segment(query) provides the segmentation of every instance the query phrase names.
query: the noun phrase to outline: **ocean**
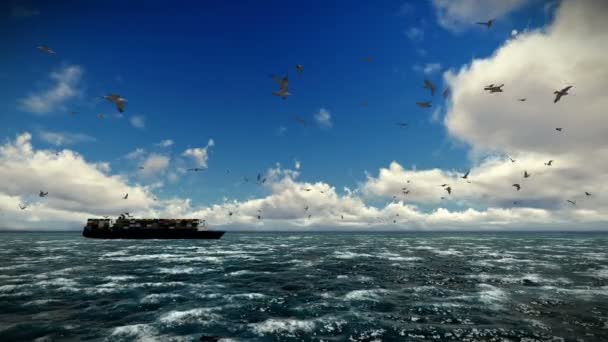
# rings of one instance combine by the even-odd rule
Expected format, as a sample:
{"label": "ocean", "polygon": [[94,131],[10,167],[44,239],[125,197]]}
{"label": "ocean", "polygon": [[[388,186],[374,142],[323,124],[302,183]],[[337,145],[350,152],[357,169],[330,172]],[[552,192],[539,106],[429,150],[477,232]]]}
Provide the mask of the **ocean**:
{"label": "ocean", "polygon": [[211,241],[172,240],[118,241],[84,239],[78,233],[8,233],[0,233],[0,341],[198,341],[202,335],[220,336],[227,341],[608,341],[608,236],[596,233],[226,233],[221,240]]}

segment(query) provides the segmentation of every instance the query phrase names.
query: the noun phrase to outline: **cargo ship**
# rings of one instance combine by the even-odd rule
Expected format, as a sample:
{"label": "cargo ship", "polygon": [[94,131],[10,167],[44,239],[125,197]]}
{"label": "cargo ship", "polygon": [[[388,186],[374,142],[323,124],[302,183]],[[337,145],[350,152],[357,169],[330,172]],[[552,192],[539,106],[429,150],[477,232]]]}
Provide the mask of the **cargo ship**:
{"label": "cargo ship", "polygon": [[225,232],[223,231],[207,230],[206,226],[199,227],[200,219],[137,219],[121,215],[115,220],[107,218],[101,219],[88,219],[87,224],[84,228],[82,235],[88,238],[111,239],[220,239]]}

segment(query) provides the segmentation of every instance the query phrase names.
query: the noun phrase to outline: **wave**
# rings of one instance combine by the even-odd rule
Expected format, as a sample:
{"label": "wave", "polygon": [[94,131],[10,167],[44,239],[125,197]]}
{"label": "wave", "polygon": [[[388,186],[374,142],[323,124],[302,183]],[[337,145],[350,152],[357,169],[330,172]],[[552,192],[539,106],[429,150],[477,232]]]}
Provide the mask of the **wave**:
{"label": "wave", "polygon": [[159,320],[162,323],[169,326],[177,326],[191,324],[200,324],[209,325],[214,323],[220,320],[221,316],[212,312],[216,309],[214,308],[197,308],[193,309],[184,311],[171,311],[163,315]]}
{"label": "wave", "polygon": [[148,324],[136,324],[134,325],[129,325],[117,327],[112,331],[111,336],[115,339],[124,339],[128,341],[138,341],[147,342],[162,341],[158,337],[159,333],[157,329]]}
{"label": "wave", "polygon": [[300,332],[311,332],[315,329],[316,325],[315,321],[311,320],[285,319],[277,319],[271,318],[259,323],[249,324],[253,331],[253,332],[259,335],[276,334],[280,334],[284,336],[295,336],[295,333]]}
{"label": "wave", "polygon": [[389,292],[384,289],[374,289],[372,290],[356,290],[348,292],[344,297],[345,300],[358,301],[378,301],[381,297],[380,295]]}
{"label": "wave", "polygon": [[143,304],[158,304],[162,302],[170,300],[173,301],[177,299],[186,298],[183,296],[178,294],[166,293],[161,293],[157,294],[151,294],[146,296],[139,301]]}

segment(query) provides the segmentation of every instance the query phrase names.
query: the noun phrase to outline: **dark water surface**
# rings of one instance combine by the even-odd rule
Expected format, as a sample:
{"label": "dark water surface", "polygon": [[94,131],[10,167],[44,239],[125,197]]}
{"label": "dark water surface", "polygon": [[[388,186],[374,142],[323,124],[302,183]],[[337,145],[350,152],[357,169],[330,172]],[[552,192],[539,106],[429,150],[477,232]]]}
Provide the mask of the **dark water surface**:
{"label": "dark water surface", "polygon": [[220,241],[128,241],[88,240],[75,233],[0,233],[0,341],[56,340],[75,341],[196,341],[202,334],[224,336],[226,341],[531,341],[608,341],[608,238],[605,234],[539,233],[259,233],[228,233]]}

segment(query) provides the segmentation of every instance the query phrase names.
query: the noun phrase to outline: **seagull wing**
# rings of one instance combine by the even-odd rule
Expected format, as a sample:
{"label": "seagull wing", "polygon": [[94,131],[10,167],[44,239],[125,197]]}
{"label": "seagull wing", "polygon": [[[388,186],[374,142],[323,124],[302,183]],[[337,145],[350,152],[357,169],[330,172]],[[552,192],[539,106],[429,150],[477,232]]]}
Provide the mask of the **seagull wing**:
{"label": "seagull wing", "polygon": [[562,93],[566,93],[567,91],[573,87],[574,86],[569,85],[571,86],[568,86],[562,89],[561,91]]}

